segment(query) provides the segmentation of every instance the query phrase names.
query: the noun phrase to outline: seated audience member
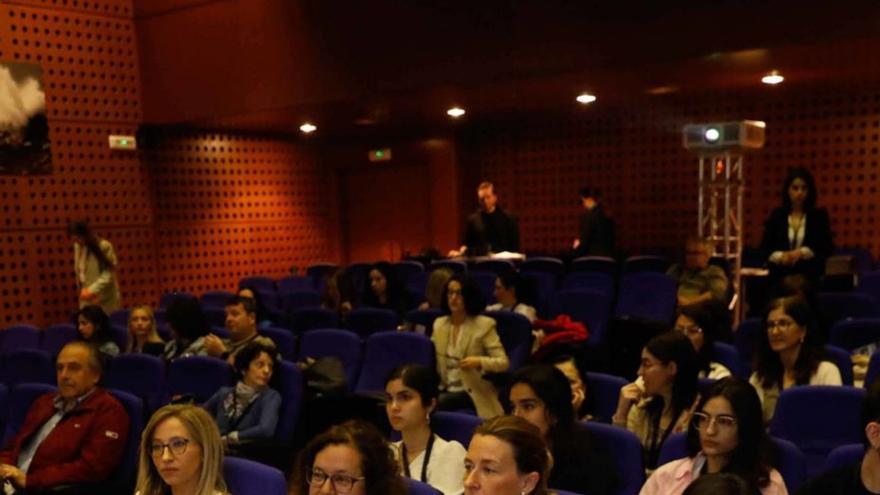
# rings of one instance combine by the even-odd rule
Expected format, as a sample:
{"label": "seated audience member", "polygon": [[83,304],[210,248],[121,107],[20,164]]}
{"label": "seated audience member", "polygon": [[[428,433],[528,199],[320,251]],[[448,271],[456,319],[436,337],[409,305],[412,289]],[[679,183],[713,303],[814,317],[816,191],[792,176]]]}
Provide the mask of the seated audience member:
{"label": "seated audience member", "polygon": [[711,242],[698,237],[689,237],[686,242],[685,262],[683,266],[678,264],[671,267],[667,273],[678,282],[678,305],[683,306],[713,300],[722,304],[727,304],[728,288],[728,279],[723,269],[717,266],[709,264],[713,248]]}
{"label": "seated audience member", "polygon": [[526,292],[525,287],[525,280],[516,272],[511,270],[500,275],[496,278],[494,291],[497,303],[487,307],[486,311],[510,311],[518,313],[528,318],[529,322],[533,322],[537,317],[535,308],[521,301],[522,295]]}
{"label": "seated audience member", "polygon": [[795,385],[842,385],[841,373],[836,365],[826,360],[824,348],[817,340],[816,320],[812,310],[802,298],[787,297],[772,300],[764,319],[763,331],[758,339],[752,374],[749,381],[755,387],[762,404],[765,423],[772,418],[780,392]]}
{"label": "seated audience member", "polygon": [[236,295],[239,297],[249,298],[254,300],[256,311],[256,319],[258,328],[265,328],[273,326],[272,320],[268,310],[260,292],[251,286],[241,286]]}
{"label": "seated audience member", "polygon": [[578,424],[573,414],[571,388],[564,374],[548,364],[524,367],[513,374],[509,396],[512,414],[527,420],[538,428],[549,446],[553,460],[553,466],[547,483],[554,488],[579,493],[597,495],[617,493],[618,477],[608,455],[597,447],[586,428]]}
{"label": "seated audience member", "polygon": [[568,381],[571,389],[573,411],[575,415],[576,420],[592,420],[601,419],[592,417],[588,412],[587,388],[585,375],[581,371],[575,358],[571,355],[561,354],[550,359],[549,362],[564,374]]}
{"label": "seated audience member", "polygon": [[497,416],[481,424],[475,431],[466,453],[464,486],[466,494],[517,495],[549,495],[548,482],[549,473],[554,461],[549,453],[543,437],[537,427],[526,420],[516,416]]}
{"label": "seated audience member", "polygon": [[340,322],[344,322],[351,311],[356,300],[354,284],[345,269],[340,268],[336,268],[326,276],[324,288],[321,297],[321,307],[330,310],[336,311],[339,316]]}
{"label": "seated audience member", "polygon": [[475,409],[480,417],[487,418],[503,413],[495,386],[483,377],[484,372],[505,372],[510,364],[497,332],[495,321],[491,318],[481,315],[485,305],[480,289],[473,280],[464,275],[454,275],[447,284],[443,299],[442,310],[445,315],[435,320],[432,338],[435,346],[438,371],[441,379],[438,409],[443,410]]}
{"label": "seated audience member", "polygon": [[674,329],[683,334],[690,340],[697,354],[699,372],[697,377],[717,380],[731,375],[730,370],[725,366],[714,359],[715,350],[714,345],[719,337],[719,327],[724,323],[723,318],[715,313],[711,301],[680,307],[675,323]]}
{"label": "seated audience member", "polygon": [[875,381],[868,390],[862,412],[862,424],[865,437],[863,441],[865,447],[863,455],[859,463],[829,471],[804,485],[797,495],[863,495],[880,494],[880,381]]}
{"label": "seated audience member", "polygon": [[745,381],[732,377],[723,379],[710,387],[702,397],[693,415],[691,427],[688,431],[688,457],[673,461],[662,466],[653,473],[641,490],[640,495],[680,495],[696,479],[704,474],[727,473],[735,474],[743,479],[753,493],[759,492],[763,495],[786,495],[787,491],[781,475],[771,467],[767,458],[772,449],[764,427],[760,402],[753,388]]}
{"label": "seated audience member", "polygon": [[361,495],[406,495],[408,491],[391,448],[384,436],[371,424],[358,420],[351,420],[339,425],[333,426],[327,431],[313,438],[300,453],[295,465],[290,491],[291,495],[315,495],[321,493],[327,493]]}
{"label": "seated audience member", "polygon": [[221,358],[227,360],[230,364],[234,364],[235,355],[258,336],[256,314],[256,305],[254,300],[246,297],[234,296],[227,303],[225,307],[226,316],[225,327],[231,336],[227,339],[223,339],[211,333],[205,337],[205,349],[209,356]]}
{"label": "seated audience member", "polygon": [[97,484],[105,481],[120,462],[129,432],[129,418],[125,409],[110,393],[98,386],[102,373],[102,358],[96,347],[80,341],[69,343],[63,347],[56,361],[58,392],[50,392],[36,399],[29,409],[19,430],[0,453],[0,477],[21,493],[36,493],[67,485]]}
{"label": "seated audience member", "polygon": [[386,399],[386,411],[391,428],[401,433],[402,440],[392,443],[393,450],[401,466],[404,476],[429,484],[446,495],[458,495],[463,493],[462,480],[464,476],[463,466],[465,451],[464,447],[455,440],[447,441],[433,432],[431,426],[431,416],[436,408],[439,383],[439,377],[434,369],[419,365],[409,364],[396,368],[390,375],[385,385]]}
{"label": "seated audience member", "polygon": [[229,451],[235,451],[237,446],[243,443],[272,439],[277,425],[282,400],[279,393],[269,386],[277,363],[277,349],[273,342],[265,337],[258,337],[247,345],[235,356],[234,367],[239,379],[234,387],[221,387],[203,406],[214,418],[217,424],[224,444]]}
{"label": "seated audience member", "polygon": [[166,311],[166,320],[172,333],[172,339],[166,343],[164,353],[165,360],[170,361],[182,357],[195,356],[199,355],[203,356],[208,354],[205,348],[205,337],[210,331],[210,325],[199,304],[197,299],[185,297],[177,297],[170,302]]}
{"label": "seated audience member", "polygon": [[614,424],[629,429],[640,438],[644,451],[645,466],[649,471],[656,468],[660,450],[669,435],[686,430],[697,395],[697,357],[692,345],[686,337],[676,332],[665,332],[649,340],[643,349],[641,363],[638,373],[643,382],[643,386],[633,382],[621,388],[618,407],[613,419]]}
{"label": "seated audience member", "polygon": [[201,408],[191,405],[167,405],[156,411],[148,422],[141,439],[136,495],[227,495],[226,483],[223,478],[223,447],[217,427],[211,417]]}
{"label": "seated audience member", "polygon": [[88,343],[97,347],[101,353],[106,358],[111,358],[116,356],[120,353],[120,349],[113,339],[113,332],[109,318],[100,306],[94,305],[89,305],[81,308],[76,314],[76,323],[79,336],[77,339]]}
{"label": "seated audience member", "polygon": [[126,348],[126,353],[133,353],[137,354],[142,353],[156,356],[160,356],[164,353],[165,343],[158,334],[156,318],[151,308],[147,305],[137,305],[130,309],[128,324],[128,340]]}
{"label": "seated audience member", "polygon": [[725,473],[718,473],[701,476],[687,487],[682,495],[755,495],[755,491],[749,489],[748,484],[741,478],[733,474]]}
{"label": "seated audience member", "polygon": [[383,309],[388,309],[394,312],[402,319],[413,306],[408,293],[405,287],[398,278],[396,273],[391,264],[386,262],[378,262],[371,268],[366,279],[362,302],[364,306]]}
{"label": "seated audience member", "polygon": [[446,284],[453,275],[452,271],[443,267],[432,270],[430,274],[426,285],[425,294],[425,301],[419,306],[419,310],[440,309],[442,305],[442,297]]}

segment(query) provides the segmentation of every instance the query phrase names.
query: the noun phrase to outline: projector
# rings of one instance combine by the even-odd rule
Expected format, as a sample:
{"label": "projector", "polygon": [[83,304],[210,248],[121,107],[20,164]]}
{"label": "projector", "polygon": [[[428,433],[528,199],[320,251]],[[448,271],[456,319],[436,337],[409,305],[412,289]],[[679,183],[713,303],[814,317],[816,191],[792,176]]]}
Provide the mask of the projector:
{"label": "projector", "polygon": [[765,140],[765,131],[766,125],[763,121],[749,120],[742,121],[700,124],[686,124],[683,129],[683,146],[689,150],[715,150],[729,148],[744,148],[755,149],[763,147]]}

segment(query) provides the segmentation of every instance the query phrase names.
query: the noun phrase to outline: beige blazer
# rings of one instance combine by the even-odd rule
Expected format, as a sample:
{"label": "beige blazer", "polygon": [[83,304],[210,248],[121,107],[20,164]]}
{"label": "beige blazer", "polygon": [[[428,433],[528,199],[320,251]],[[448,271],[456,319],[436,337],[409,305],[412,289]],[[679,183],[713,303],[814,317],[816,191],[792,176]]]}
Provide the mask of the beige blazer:
{"label": "beige blazer", "polygon": [[[483,372],[502,372],[507,370],[509,366],[508,358],[497,333],[495,319],[480,315],[475,317],[468,317],[462,325],[456,350],[456,358],[476,356],[481,358],[482,365],[481,370],[460,370],[460,376],[465,390],[471,398],[481,418],[490,418],[504,413],[498,398],[498,394],[491,382],[483,379]],[[441,388],[445,388],[448,378],[447,368],[448,362],[447,349],[452,333],[453,326],[449,315],[435,319],[432,336],[435,347],[438,372],[441,378]]]}
{"label": "beige blazer", "polygon": [[[79,280],[80,268],[78,264],[83,262],[80,249],[85,250],[86,248],[74,243],[74,267],[76,275],[78,289],[88,288],[90,292],[98,294],[98,303],[108,315],[121,307],[121,297],[114,271],[117,261],[114,249],[111,243],[104,239],[99,239],[99,247],[112,265],[110,269],[101,270],[97,259],[91,254],[86,255],[84,261],[84,280]],[[87,305],[81,301],[80,306]]]}

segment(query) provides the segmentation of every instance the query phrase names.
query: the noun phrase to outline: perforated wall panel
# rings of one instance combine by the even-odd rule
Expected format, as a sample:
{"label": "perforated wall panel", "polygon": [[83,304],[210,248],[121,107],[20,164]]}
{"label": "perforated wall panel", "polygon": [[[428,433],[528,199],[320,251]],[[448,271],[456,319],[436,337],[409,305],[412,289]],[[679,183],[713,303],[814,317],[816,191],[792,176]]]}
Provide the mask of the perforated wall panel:
{"label": "perforated wall panel", "polygon": [[[807,166],[814,174],[819,192],[819,205],[828,208],[837,246],[862,246],[880,256],[880,227],[875,210],[880,199],[877,159],[880,128],[880,92],[847,88],[799,93],[778,91],[733,95],[708,95],[641,102],[627,109],[587,111],[557,123],[508,126],[493,124],[469,133],[464,150],[467,163],[477,169],[480,178],[495,181],[502,201],[519,216],[525,250],[559,252],[568,247],[576,234],[579,205],[576,192],[584,185],[602,189],[608,211],[616,220],[619,244],[630,253],[662,250],[675,253],[686,235],[696,232],[698,159],[681,147],[681,128],[685,123],[723,121],[749,118],[767,121],[767,147],[746,156],[745,237],[747,245],[759,245],[765,217],[779,203],[782,183],[790,166]],[[466,194],[467,211],[476,206],[470,194]]]}

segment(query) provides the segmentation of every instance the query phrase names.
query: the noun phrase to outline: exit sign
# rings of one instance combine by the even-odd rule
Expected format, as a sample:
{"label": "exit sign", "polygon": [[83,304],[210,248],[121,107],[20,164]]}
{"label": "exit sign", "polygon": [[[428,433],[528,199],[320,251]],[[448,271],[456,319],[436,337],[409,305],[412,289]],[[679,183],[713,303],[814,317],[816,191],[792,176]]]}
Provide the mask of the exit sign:
{"label": "exit sign", "polygon": [[387,161],[391,160],[392,152],[390,148],[385,148],[381,149],[369,150],[368,157],[370,162],[376,162]]}

